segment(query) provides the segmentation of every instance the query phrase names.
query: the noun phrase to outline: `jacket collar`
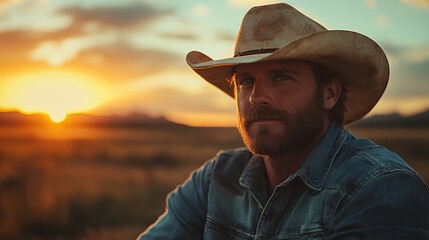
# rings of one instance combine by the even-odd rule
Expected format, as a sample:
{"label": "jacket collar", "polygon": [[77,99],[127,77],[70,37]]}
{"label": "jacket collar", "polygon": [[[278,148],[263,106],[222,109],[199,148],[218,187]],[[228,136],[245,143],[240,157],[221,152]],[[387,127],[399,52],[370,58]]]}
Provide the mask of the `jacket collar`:
{"label": "jacket collar", "polygon": [[306,159],[301,167],[296,173],[309,188],[316,190],[321,190],[323,184],[330,170],[335,158],[337,154],[344,142],[346,138],[347,132],[344,128],[340,128],[332,124],[331,125],[324,137],[321,141],[313,150]]}

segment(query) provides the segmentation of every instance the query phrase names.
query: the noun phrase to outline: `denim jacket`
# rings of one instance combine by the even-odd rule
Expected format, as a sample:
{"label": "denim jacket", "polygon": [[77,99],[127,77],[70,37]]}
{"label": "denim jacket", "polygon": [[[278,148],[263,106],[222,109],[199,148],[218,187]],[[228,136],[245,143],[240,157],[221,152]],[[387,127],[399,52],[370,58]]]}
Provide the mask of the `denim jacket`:
{"label": "denim jacket", "polygon": [[366,139],[358,139],[345,129],[336,127],[332,125],[322,140],[298,170],[275,188],[272,194],[268,194],[268,182],[263,161],[245,149],[222,152],[193,173],[185,183],[169,194],[166,211],[153,225],[140,235],[138,239],[181,239],[185,240],[200,239],[377,239],[429,239],[429,193],[423,181],[398,155],[383,148]]}

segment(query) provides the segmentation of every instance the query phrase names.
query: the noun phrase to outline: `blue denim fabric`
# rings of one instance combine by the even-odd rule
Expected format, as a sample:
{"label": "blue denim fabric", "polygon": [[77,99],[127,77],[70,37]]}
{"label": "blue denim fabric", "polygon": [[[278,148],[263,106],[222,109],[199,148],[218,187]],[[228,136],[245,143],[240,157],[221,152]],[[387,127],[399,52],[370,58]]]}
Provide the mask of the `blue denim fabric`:
{"label": "blue denim fabric", "polygon": [[367,139],[358,139],[345,129],[332,126],[319,144],[311,153],[301,168],[276,187],[273,193],[269,196],[267,177],[263,161],[244,149],[222,152],[193,173],[185,183],[169,194],[167,210],[153,225],[140,235],[138,239],[274,239],[429,239],[429,193],[421,178],[397,155],[375,144]]}

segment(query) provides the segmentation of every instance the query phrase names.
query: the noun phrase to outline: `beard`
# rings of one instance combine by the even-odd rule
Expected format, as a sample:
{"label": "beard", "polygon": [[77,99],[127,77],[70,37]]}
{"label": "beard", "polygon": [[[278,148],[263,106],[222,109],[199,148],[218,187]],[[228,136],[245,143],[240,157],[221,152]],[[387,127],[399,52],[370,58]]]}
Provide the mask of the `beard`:
{"label": "beard", "polygon": [[[278,109],[273,108],[266,105],[259,105],[242,114],[239,113],[237,126],[244,143],[251,152],[256,155],[262,156],[266,155],[271,156],[277,156],[300,149],[313,142],[316,137],[321,133],[324,125],[324,109],[320,100],[315,96],[313,101],[307,106],[300,108],[295,112],[291,113]],[[264,125],[252,126],[252,123],[258,120],[275,120],[280,122],[275,126],[269,125]]]}

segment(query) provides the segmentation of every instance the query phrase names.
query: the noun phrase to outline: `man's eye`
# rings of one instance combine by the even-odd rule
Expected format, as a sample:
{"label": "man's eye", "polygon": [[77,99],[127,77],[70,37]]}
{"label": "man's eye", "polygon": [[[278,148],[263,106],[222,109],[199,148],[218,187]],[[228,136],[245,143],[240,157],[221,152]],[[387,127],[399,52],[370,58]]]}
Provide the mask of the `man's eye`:
{"label": "man's eye", "polygon": [[239,79],[238,84],[238,86],[243,86],[241,87],[252,85],[254,82],[255,81],[251,78],[242,78],[244,79]]}
{"label": "man's eye", "polygon": [[277,74],[279,75],[275,75],[274,78],[275,81],[283,81],[290,80],[293,78],[289,75],[285,74]]}

